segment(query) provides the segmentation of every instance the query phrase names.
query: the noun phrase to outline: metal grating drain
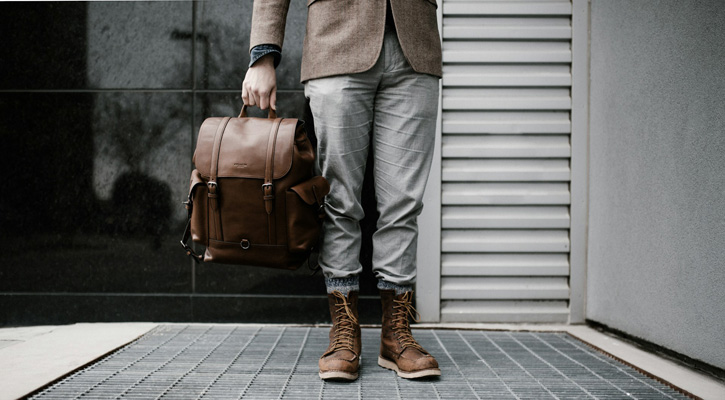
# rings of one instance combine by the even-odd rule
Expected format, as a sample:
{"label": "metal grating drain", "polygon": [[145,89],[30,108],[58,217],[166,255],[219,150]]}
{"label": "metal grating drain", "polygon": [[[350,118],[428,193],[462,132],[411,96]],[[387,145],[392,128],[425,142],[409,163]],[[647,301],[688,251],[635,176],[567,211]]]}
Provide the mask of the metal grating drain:
{"label": "metal grating drain", "polygon": [[417,340],[438,359],[443,374],[440,379],[421,381],[400,380],[393,372],[376,366],[380,329],[363,329],[363,351],[360,378],[353,383],[323,382],[318,378],[317,360],[327,345],[328,328],[227,325],[163,325],[125,347],[37,393],[32,399],[113,399],[117,398],[138,399],[383,399],[573,399],[590,398],[613,399],[687,399],[684,395],[590,348],[565,333],[492,332],[483,331],[415,330]]}

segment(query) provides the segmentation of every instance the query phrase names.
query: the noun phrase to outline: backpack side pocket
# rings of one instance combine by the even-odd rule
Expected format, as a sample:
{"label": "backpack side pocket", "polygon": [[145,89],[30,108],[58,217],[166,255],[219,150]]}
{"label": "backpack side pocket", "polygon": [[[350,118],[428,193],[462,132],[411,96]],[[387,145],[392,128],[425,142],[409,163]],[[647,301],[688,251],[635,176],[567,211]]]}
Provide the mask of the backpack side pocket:
{"label": "backpack side pocket", "polygon": [[190,229],[191,227],[191,239],[195,242],[208,247],[208,194],[207,196],[208,189],[200,173],[195,169],[192,173],[191,178],[189,196],[192,205],[191,220]]}
{"label": "backpack side pocket", "polygon": [[329,193],[330,187],[326,179],[321,176],[316,176],[287,190],[286,195],[287,237],[288,250],[295,253],[302,252],[307,252],[317,245],[321,229],[322,215],[322,207],[324,203],[324,197]]}

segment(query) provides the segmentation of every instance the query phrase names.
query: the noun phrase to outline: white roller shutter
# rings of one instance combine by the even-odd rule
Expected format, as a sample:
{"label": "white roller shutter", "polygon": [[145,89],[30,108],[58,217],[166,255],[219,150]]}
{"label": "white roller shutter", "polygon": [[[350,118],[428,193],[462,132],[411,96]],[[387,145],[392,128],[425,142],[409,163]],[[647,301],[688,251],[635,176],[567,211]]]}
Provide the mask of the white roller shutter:
{"label": "white roller shutter", "polygon": [[570,157],[571,63],[571,1],[467,1],[445,0],[442,5],[443,62],[441,176],[441,247],[440,312],[442,321],[500,322],[567,322],[569,310]]}

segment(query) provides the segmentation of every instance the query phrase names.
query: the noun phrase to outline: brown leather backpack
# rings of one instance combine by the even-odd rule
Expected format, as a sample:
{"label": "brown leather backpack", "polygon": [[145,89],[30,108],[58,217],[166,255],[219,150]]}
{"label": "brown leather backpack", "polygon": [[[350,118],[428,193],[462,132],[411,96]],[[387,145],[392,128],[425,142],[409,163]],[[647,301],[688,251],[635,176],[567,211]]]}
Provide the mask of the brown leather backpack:
{"label": "brown leather backpack", "polygon": [[[271,110],[268,118],[248,118],[244,106],[238,118],[220,117],[206,118],[201,126],[193,159],[196,169],[192,172],[188,200],[185,204],[190,216],[181,243],[188,255],[199,261],[293,269],[298,268],[308,257],[319,236],[324,199],[330,188],[325,178],[314,174],[315,155],[301,120],[277,117]],[[204,255],[197,255],[187,243],[189,238],[207,248]]]}

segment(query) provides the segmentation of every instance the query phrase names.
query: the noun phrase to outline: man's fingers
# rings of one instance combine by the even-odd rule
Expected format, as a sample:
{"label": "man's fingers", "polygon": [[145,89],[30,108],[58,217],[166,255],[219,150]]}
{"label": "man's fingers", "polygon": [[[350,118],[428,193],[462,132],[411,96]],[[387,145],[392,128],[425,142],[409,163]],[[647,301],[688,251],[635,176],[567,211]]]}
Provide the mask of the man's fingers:
{"label": "man's fingers", "polygon": [[267,109],[270,105],[270,92],[266,90],[258,88],[257,89],[259,90],[253,91],[256,102],[260,109]]}
{"label": "man's fingers", "polygon": [[271,109],[276,111],[276,88],[273,88],[270,97],[270,105]]}
{"label": "man's fingers", "polygon": [[259,108],[263,110],[268,108],[269,106],[269,93],[258,93],[259,104]]}
{"label": "man's fingers", "polygon": [[250,87],[249,83],[245,80],[245,82],[243,82],[242,89],[242,94],[241,96],[244,104],[248,106],[253,106],[256,104],[254,100],[253,92]]}
{"label": "man's fingers", "polygon": [[251,84],[248,92],[249,102],[251,102],[247,105],[254,106],[255,106],[259,104],[258,97],[255,92],[254,88],[251,87]]}
{"label": "man's fingers", "polygon": [[243,101],[243,104],[247,105],[251,105],[249,103],[249,98],[247,90],[243,86],[241,97]]}

